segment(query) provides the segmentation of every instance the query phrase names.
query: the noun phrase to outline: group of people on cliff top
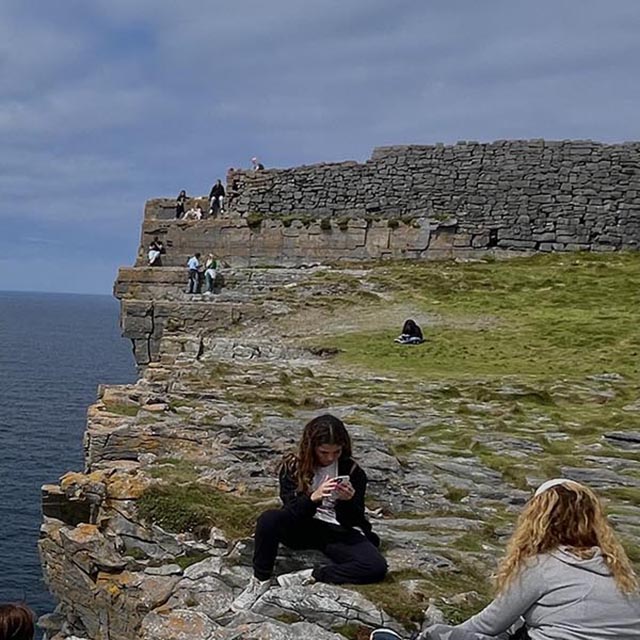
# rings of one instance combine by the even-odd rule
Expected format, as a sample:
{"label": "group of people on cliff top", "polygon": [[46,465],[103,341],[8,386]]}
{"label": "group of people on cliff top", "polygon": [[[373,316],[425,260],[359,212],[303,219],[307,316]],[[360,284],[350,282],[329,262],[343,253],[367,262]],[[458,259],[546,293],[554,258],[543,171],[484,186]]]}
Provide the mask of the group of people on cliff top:
{"label": "group of people on cliff top", "polygon": [[[557,478],[541,483],[522,510],[495,576],[496,597],[488,606],[468,620],[458,625],[435,624],[413,637],[423,640],[505,640],[509,639],[552,640],[640,640],[640,599],[638,578],[597,497],[589,487],[568,478]],[[256,520],[252,578],[232,604],[233,611],[247,611],[271,588],[278,550],[281,543],[294,550],[315,549],[322,552],[330,562],[275,578],[279,586],[292,587],[318,583],[341,584],[364,584],[382,581],[387,573],[387,563],[380,549],[380,541],[365,514],[366,474],[353,455],[351,438],[342,420],[327,413],[311,420],[304,428],[296,451],[284,456],[278,473],[282,508],[267,510]],[[370,640],[397,640],[402,637],[391,629],[376,629]]]}
{"label": "group of people on cliff top", "polygon": [[[225,187],[220,179],[217,179],[209,193],[208,199],[209,207],[206,214],[198,202],[194,202],[188,210],[185,210],[188,197],[185,190],[181,190],[176,199],[176,204],[175,215],[176,219],[189,220],[201,220],[207,217],[216,217],[224,213],[224,203],[226,195]],[[264,166],[257,157],[252,157],[251,163],[253,171],[260,171],[264,170]],[[233,192],[237,191],[237,184],[232,184],[231,188]]]}

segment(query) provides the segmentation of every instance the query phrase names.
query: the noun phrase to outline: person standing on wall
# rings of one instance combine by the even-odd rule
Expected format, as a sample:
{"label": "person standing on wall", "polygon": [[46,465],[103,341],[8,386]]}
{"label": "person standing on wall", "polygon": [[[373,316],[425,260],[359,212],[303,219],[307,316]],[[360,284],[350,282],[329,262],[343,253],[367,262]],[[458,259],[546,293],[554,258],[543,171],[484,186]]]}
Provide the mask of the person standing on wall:
{"label": "person standing on wall", "polygon": [[200,253],[196,253],[188,259],[187,265],[189,273],[188,290],[188,294],[195,294],[199,293],[200,287]]}
{"label": "person standing on wall", "polygon": [[180,219],[184,215],[185,211],[185,207],[187,196],[185,190],[181,190],[176,200],[176,219]]}
{"label": "person standing on wall", "polygon": [[209,196],[209,201],[210,205],[209,210],[209,216],[215,217],[218,213],[222,214],[225,194],[225,190],[219,178],[211,189]]}
{"label": "person standing on wall", "polygon": [[218,267],[218,262],[212,253],[209,253],[205,262],[204,269],[205,280],[206,286],[206,293],[213,293],[218,273],[217,271]]}

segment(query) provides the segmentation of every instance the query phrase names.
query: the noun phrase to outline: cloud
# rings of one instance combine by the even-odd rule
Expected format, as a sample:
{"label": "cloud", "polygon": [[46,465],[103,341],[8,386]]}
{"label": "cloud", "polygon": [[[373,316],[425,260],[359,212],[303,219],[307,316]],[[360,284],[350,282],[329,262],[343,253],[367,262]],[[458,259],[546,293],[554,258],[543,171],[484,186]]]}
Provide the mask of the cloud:
{"label": "cloud", "polygon": [[202,194],[231,166],[247,166],[250,157],[257,154],[269,167],[347,159],[365,160],[375,145],[515,137],[592,138],[608,141],[640,138],[640,125],[635,113],[640,94],[635,62],[640,55],[640,5],[634,0],[604,3],[599,0],[455,0],[399,0],[392,4],[379,0],[321,0],[317,2],[245,0],[240,4],[192,0],[65,0],[64,4],[25,0],[0,3],[0,133],[4,142],[0,168],[0,220],[14,224],[27,220],[31,229],[28,237],[53,238],[58,232],[90,246],[92,229],[117,228],[122,234],[113,243],[135,244],[144,199],[187,191]]}

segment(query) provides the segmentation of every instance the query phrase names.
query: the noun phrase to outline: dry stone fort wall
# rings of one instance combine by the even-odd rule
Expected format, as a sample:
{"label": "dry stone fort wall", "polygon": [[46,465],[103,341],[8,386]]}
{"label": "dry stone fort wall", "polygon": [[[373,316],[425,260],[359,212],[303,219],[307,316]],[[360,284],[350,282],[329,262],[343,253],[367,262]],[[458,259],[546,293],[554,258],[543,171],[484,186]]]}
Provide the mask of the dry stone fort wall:
{"label": "dry stone fort wall", "polygon": [[434,258],[491,250],[550,251],[635,249],[640,241],[640,143],[605,144],[589,141],[529,141],[464,142],[453,145],[413,145],[376,148],[369,161],[331,163],[261,171],[230,170],[227,179],[227,219],[186,223],[175,221],[172,200],[154,200],[147,202],[141,247],[158,231],[175,246],[173,265],[183,264],[185,255],[196,250],[214,250],[244,265],[275,264],[294,265],[304,261],[339,258],[356,260],[387,257]]}

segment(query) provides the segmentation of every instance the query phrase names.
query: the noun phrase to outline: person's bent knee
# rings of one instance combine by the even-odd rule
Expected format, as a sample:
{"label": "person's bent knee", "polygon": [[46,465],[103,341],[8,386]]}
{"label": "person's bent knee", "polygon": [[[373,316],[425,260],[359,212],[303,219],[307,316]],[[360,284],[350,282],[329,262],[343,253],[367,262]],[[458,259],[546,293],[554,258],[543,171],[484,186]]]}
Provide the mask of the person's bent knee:
{"label": "person's bent knee", "polygon": [[369,559],[362,564],[359,574],[361,584],[366,584],[380,582],[384,579],[388,571],[388,565],[383,556],[378,554],[377,556]]}
{"label": "person's bent knee", "polygon": [[287,520],[287,515],[285,511],[281,509],[273,509],[262,513],[258,518],[256,524],[256,531],[270,531],[279,529]]}
{"label": "person's bent knee", "polygon": [[368,572],[369,581],[373,583],[383,581],[388,571],[388,565],[384,557],[380,555],[370,564]]}

